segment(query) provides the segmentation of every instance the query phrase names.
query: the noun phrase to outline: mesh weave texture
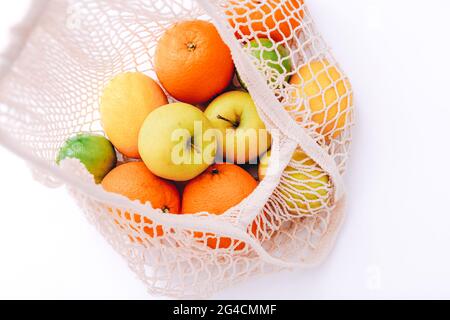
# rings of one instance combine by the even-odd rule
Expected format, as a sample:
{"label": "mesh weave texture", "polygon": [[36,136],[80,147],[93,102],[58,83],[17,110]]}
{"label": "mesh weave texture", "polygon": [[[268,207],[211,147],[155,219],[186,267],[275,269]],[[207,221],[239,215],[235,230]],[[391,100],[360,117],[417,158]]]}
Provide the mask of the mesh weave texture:
{"label": "mesh weave texture", "polygon": [[[112,245],[128,262],[131,268],[146,285],[151,293],[184,298],[210,297],[214,292],[250,277],[287,268],[312,266],[321,262],[330,248],[342,223],[345,194],[342,179],[349,153],[353,120],[353,95],[350,83],[317,30],[306,5],[301,0],[193,0],[81,0],[75,1],[51,0],[40,2],[40,13],[22,41],[22,45],[0,80],[0,142],[22,155],[37,170],[39,179],[50,185],[65,184],[89,219]],[[66,140],[81,132],[104,134],[100,123],[99,100],[104,87],[115,75],[129,71],[140,71],[156,79],[153,63],[156,44],[163,33],[177,21],[199,19],[212,21],[230,49],[239,74],[251,94],[268,129],[274,132],[273,150],[279,151],[279,166],[271,165],[271,172],[248,199],[222,216],[205,213],[189,216],[172,216],[153,209],[150,203],[144,205],[103,191],[77,161],[65,161],[61,167],[54,166],[57,152]],[[267,51],[262,42],[257,40],[256,49],[248,45],[252,39],[270,38],[286,49],[286,54],[279,54],[276,62],[282,65],[289,58],[292,69],[276,70],[254,54]],[[234,238],[233,247],[213,250],[206,245],[211,236]],[[148,237],[148,230],[156,231],[158,227],[165,231],[162,237]],[[193,236],[194,231],[203,232],[203,238]],[[293,157],[305,153],[307,157]]]}

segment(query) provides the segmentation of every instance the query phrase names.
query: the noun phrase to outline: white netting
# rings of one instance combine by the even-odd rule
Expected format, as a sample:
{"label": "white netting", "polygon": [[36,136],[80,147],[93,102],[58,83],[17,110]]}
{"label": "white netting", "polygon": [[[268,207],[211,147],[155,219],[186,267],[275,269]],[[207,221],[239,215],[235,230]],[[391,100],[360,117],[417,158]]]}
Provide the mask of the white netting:
{"label": "white netting", "polygon": [[[180,297],[208,297],[213,292],[249,277],[295,266],[309,266],[319,263],[331,246],[342,221],[345,195],[342,179],[346,164],[351,137],[353,99],[350,84],[326,44],[317,31],[307,7],[299,0],[196,0],[83,0],[73,1],[40,1],[41,8],[20,49],[0,80],[0,142],[17,152],[46,175],[41,176],[53,185],[59,181],[65,183],[91,221],[147,285],[151,292]],[[54,164],[58,150],[67,139],[81,132],[103,133],[98,109],[100,96],[105,86],[115,75],[128,71],[140,71],[155,79],[153,60],[156,44],[163,33],[177,21],[201,19],[213,22],[232,53],[240,77],[250,92],[267,127],[280,134],[274,135],[273,150],[279,151],[279,166],[270,165],[268,175],[248,199],[222,216],[203,214],[184,216],[169,215],[145,205],[103,191],[76,161],[65,163],[61,169]],[[276,69],[258,56],[269,50],[261,40],[248,44],[255,39],[267,38],[283,47],[273,62],[286,67]],[[230,240],[228,248],[212,249],[207,244],[218,237]]]}

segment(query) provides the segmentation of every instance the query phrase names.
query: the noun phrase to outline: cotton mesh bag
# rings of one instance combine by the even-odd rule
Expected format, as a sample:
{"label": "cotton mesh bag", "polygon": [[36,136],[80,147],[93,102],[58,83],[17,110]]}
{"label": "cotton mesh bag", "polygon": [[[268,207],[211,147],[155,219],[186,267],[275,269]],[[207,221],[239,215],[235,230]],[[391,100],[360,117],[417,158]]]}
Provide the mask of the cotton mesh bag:
{"label": "cotton mesh bag", "polygon": [[[351,128],[353,124],[353,98],[350,83],[317,30],[307,6],[301,0],[154,0],[76,0],[36,1],[30,14],[16,31],[15,41],[4,55],[0,81],[0,143],[26,160],[39,181],[50,187],[66,186],[90,221],[146,285],[150,293],[182,298],[208,298],[217,291],[251,277],[294,267],[312,267],[322,262],[332,246],[344,218],[345,193],[343,179],[351,141]],[[153,208],[151,203],[144,204],[103,190],[77,160],[67,160],[57,167],[55,160],[59,150],[66,140],[82,132],[104,135],[99,115],[99,101],[104,88],[115,75],[130,71],[139,71],[157,80],[153,64],[156,45],[165,31],[179,21],[197,19],[212,22],[232,54],[239,78],[251,95],[266,126],[272,135],[272,157],[267,163],[267,173],[254,192],[240,204],[220,216],[206,212],[193,215],[172,215]],[[268,50],[262,38],[267,38],[283,48],[270,62],[258,57]],[[228,248],[211,248],[208,244],[211,238],[233,239]],[[161,236],[150,236],[145,230],[159,230],[165,230]],[[273,68],[274,63],[284,67],[287,60],[291,67]]]}

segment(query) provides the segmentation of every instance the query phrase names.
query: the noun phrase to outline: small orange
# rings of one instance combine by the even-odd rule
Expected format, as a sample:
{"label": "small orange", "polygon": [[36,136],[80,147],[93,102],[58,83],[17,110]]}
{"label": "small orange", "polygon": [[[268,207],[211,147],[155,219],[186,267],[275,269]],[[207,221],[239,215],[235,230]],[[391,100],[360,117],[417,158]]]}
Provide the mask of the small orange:
{"label": "small orange", "polygon": [[234,29],[238,29],[236,33],[237,38],[248,37],[250,41],[254,38],[270,38],[277,42],[285,40],[290,40],[292,35],[298,28],[301,24],[304,16],[304,11],[302,7],[305,1],[301,0],[268,0],[264,1],[258,0],[229,0],[229,7],[226,13],[230,17],[229,22]]}
{"label": "small orange", "polygon": [[[232,164],[217,164],[212,166],[204,173],[190,182],[185,188],[183,195],[182,206],[182,214],[192,214],[204,212],[219,215],[223,214],[229,209],[239,204],[255,190],[258,184],[254,178],[246,171],[240,167]],[[226,249],[233,248],[236,250],[243,250],[246,244],[226,237],[217,238],[214,234],[206,234],[207,244],[211,249]],[[203,238],[204,234],[196,231],[193,235],[197,238]],[[252,225],[252,233],[255,235],[257,231],[257,224]]]}
{"label": "small orange", "polygon": [[225,45],[213,24],[200,20],[179,22],[164,33],[157,46],[155,58],[155,71],[164,88],[175,98],[180,101],[192,104],[200,104],[208,101],[225,90],[230,83],[234,74],[234,65],[229,48]]}
{"label": "small orange", "polygon": [[[160,209],[167,213],[179,214],[180,210],[180,195],[175,185],[152,174],[142,162],[130,162],[117,167],[106,176],[102,183],[103,187],[106,191],[119,194],[127,197],[133,201],[138,200],[143,203],[150,202],[155,209]],[[146,225],[143,230],[150,238],[163,236],[164,232],[162,226],[152,226],[153,222],[144,216],[144,222]],[[134,214],[133,219],[135,223],[141,223],[142,216],[138,214]],[[130,213],[126,212],[124,215],[128,221],[133,221]],[[121,218],[122,212],[115,210]],[[129,227],[134,229],[132,226]]]}

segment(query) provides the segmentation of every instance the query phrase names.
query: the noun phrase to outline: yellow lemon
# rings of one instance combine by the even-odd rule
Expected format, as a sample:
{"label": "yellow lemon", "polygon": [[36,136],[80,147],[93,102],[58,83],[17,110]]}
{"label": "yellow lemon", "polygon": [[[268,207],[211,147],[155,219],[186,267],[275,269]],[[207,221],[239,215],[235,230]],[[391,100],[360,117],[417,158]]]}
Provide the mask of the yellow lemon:
{"label": "yellow lemon", "polygon": [[125,73],[117,76],[108,84],[104,91],[101,101],[100,111],[102,123],[105,132],[113,144],[121,153],[130,158],[140,158],[138,147],[138,138],[141,127],[148,115],[155,109],[168,103],[167,98],[160,86],[151,78],[141,73]]}
{"label": "yellow lemon", "polygon": [[336,66],[330,65],[329,61],[325,59],[311,62],[302,67],[290,80],[290,84],[294,86],[296,90],[291,93],[290,101],[297,101],[301,103],[300,105],[294,105],[287,107],[288,111],[302,112],[307,111],[310,116],[310,119],[297,118],[299,122],[310,120],[314,123],[315,130],[324,137],[327,143],[341,135],[345,128],[348,120],[350,109],[353,103],[353,96],[350,82]]}

